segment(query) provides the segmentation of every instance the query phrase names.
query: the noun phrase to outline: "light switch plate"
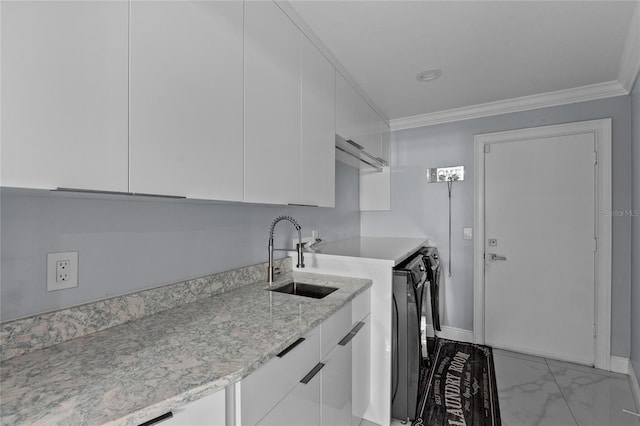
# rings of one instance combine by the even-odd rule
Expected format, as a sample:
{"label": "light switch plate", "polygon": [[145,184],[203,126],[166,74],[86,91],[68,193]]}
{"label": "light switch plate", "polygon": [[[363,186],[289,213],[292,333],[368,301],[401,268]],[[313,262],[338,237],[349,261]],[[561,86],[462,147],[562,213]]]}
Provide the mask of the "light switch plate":
{"label": "light switch plate", "polygon": [[463,228],[463,239],[466,240],[471,240],[473,239],[473,235],[472,228],[468,227],[464,227],[466,228]]}
{"label": "light switch plate", "polygon": [[78,285],[78,251],[74,252],[70,252],[48,253],[47,258],[47,291],[53,291],[77,287]]}

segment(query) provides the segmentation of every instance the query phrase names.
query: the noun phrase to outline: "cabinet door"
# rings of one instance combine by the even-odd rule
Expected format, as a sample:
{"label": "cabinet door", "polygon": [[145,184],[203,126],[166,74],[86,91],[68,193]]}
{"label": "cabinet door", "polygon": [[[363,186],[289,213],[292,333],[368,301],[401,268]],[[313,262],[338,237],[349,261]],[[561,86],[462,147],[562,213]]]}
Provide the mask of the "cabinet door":
{"label": "cabinet door", "polygon": [[321,344],[320,333],[320,325],[305,334],[303,341],[294,343],[282,353],[275,357],[245,378],[237,389],[236,395],[240,395],[241,425],[254,425],[262,418],[295,387],[302,378],[318,363]]}
{"label": "cabinet door", "polygon": [[380,158],[384,159],[390,166],[390,128],[387,124],[383,122],[382,124],[381,137],[381,153]]}
{"label": "cabinet door", "polygon": [[391,202],[390,191],[391,189],[390,168],[384,166],[382,172],[373,172],[364,168],[360,172],[360,211],[386,211],[391,210]]}
{"label": "cabinet door", "polygon": [[344,345],[337,345],[322,361],[325,365],[321,372],[322,374],[322,393],[321,402],[322,426],[337,426],[350,425],[352,421],[352,340]]}
{"label": "cabinet door", "polygon": [[33,1],[3,2],[1,15],[2,61],[1,99],[2,121],[1,186],[44,188],[68,187],[112,191],[128,191],[127,167],[128,39],[128,1],[99,2],[71,1],[37,2]]}
{"label": "cabinet door", "polygon": [[256,424],[260,426],[320,426],[320,374],[316,374],[308,383],[298,383],[288,395],[283,399],[263,418]]}
{"label": "cabinet door", "polygon": [[299,203],[330,207],[335,207],[335,71],[332,65],[305,36],[302,36],[301,55],[301,77],[302,81],[301,106],[300,170],[300,186]]}
{"label": "cabinet door", "polygon": [[130,187],[132,192],[178,195],[196,198],[241,201],[243,174],[243,7],[242,2],[194,1],[136,1],[131,3],[131,58]]}
{"label": "cabinet door", "polygon": [[354,140],[358,134],[357,127],[358,118],[357,115],[357,99],[359,95],[346,79],[340,73],[336,72],[336,133],[346,140]]}
{"label": "cabinet door", "polygon": [[272,1],[250,1],[245,3],[245,39],[244,50],[245,104],[244,201],[250,202],[282,204],[297,203],[300,190],[300,138],[301,98],[300,57],[301,33],[284,13]]}
{"label": "cabinet door", "polygon": [[364,147],[366,152],[375,157],[381,157],[381,137],[383,122],[377,113],[367,104],[366,106],[368,118],[368,123],[367,132],[361,143]]}
{"label": "cabinet door", "polygon": [[160,423],[163,426],[225,426],[226,419],[225,414],[225,390],[221,390],[213,394],[206,396],[190,403],[182,407],[172,411],[173,417]]}
{"label": "cabinet door", "polygon": [[360,420],[364,417],[366,410],[370,403],[370,381],[371,373],[370,369],[371,363],[370,347],[371,343],[370,336],[370,316],[362,320],[365,324],[358,332],[351,341],[352,347],[352,411],[355,425],[360,424]]}

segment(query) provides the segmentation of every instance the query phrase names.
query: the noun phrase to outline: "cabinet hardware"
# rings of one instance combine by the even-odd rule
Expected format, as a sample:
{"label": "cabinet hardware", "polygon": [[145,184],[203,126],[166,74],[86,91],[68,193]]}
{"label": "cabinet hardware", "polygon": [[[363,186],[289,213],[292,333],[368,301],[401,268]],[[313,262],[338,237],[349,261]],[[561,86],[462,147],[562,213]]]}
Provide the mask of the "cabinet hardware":
{"label": "cabinet hardware", "polygon": [[300,382],[300,383],[307,384],[322,368],[326,365],[322,363],[318,363]]}
{"label": "cabinet hardware", "polygon": [[289,206],[295,206],[312,207],[319,207],[319,205],[314,204],[310,204],[292,203],[288,203]]}
{"label": "cabinet hardware", "polygon": [[133,193],[131,194],[136,196],[153,197],[161,198],[180,199],[184,199],[188,198],[186,196],[168,195],[159,194],[141,193]]}
{"label": "cabinet hardware", "polygon": [[359,161],[373,168],[378,172],[382,172],[384,167],[388,166],[388,162],[380,157],[377,157],[366,151],[364,147],[351,140],[347,140],[336,134],[336,143],[335,148],[340,151],[345,153],[355,158]]}
{"label": "cabinet hardware", "polygon": [[376,158],[382,165],[387,166],[388,166],[388,162],[382,158],[380,157],[376,157]]}
{"label": "cabinet hardware", "polygon": [[365,322],[360,321],[355,325],[351,331],[351,333],[356,334],[365,326]]}
{"label": "cabinet hardware", "polygon": [[350,341],[351,340],[355,337],[355,333],[350,332],[337,344],[341,346],[346,346]]}
{"label": "cabinet hardware", "polygon": [[130,192],[118,191],[94,190],[87,189],[59,187],[51,191],[58,192],[69,192],[84,193],[95,194],[118,195],[134,195]]}
{"label": "cabinet hardware", "polygon": [[302,337],[298,339],[286,348],[284,350],[277,354],[277,357],[281,358],[285,356],[286,354],[292,350],[306,339]]}
{"label": "cabinet hardware", "polygon": [[341,346],[346,346],[350,340],[352,340],[355,336],[365,324],[364,322],[358,322],[353,328],[338,344]]}
{"label": "cabinet hardware", "polygon": [[159,198],[180,199],[186,199],[186,196],[166,195],[160,194],[138,193],[119,191],[95,190],[76,188],[71,188],[59,187],[50,191],[57,192],[67,192],[84,193],[93,194],[116,195],[134,196],[155,197]]}
{"label": "cabinet hardware", "polygon": [[360,161],[372,167],[378,171],[381,172],[382,170],[380,166],[375,165],[368,161],[363,159],[356,155],[336,145],[336,149],[349,155],[354,157]]}
{"label": "cabinet hardware", "polygon": [[364,150],[365,148],[361,145],[357,143],[352,140],[348,139],[350,140],[346,140],[346,142],[360,150]]}
{"label": "cabinet hardware", "polygon": [[166,413],[161,415],[155,418],[145,422],[139,425],[140,426],[151,426],[159,423],[165,420],[172,418],[173,416],[172,412],[168,412]]}

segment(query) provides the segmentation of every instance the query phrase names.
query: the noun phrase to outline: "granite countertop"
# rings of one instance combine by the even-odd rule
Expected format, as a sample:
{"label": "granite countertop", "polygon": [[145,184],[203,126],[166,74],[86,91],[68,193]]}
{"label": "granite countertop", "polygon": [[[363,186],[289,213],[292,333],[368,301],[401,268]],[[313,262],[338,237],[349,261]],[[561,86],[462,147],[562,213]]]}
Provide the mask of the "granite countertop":
{"label": "granite countertop", "polygon": [[428,239],[424,238],[371,237],[360,237],[315,245],[304,253],[368,259],[372,259],[390,262],[394,266],[401,262],[418,249],[423,246],[428,246]]}
{"label": "granite countertop", "polygon": [[[248,375],[371,285],[369,280],[294,272],[293,277],[311,283],[338,287],[337,291],[322,299],[313,299],[266,291],[267,282],[254,283],[185,305],[4,361],[0,368],[2,388],[1,424],[92,424],[135,425],[182,406],[187,403],[218,391]],[[279,279],[274,285],[293,279],[291,273]]]}

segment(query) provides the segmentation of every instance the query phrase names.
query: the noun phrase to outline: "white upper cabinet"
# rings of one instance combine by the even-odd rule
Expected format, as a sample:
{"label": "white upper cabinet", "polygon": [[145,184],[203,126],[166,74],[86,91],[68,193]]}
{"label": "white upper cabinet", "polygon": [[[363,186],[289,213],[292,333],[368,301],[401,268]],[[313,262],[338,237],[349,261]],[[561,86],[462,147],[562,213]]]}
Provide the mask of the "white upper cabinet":
{"label": "white upper cabinet", "polygon": [[380,158],[382,159],[390,165],[390,128],[388,124],[382,122],[381,139],[381,153]]}
{"label": "white upper cabinet", "polygon": [[335,71],[332,65],[305,36],[302,36],[302,50],[301,77],[302,81],[301,106],[300,168],[300,188],[299,203],[329,207],[335,207]]}
{"label": "white upper cabinet", "polygon": [[360,95],[340,73],[336,73],[336,133],[344,139],[353,141],[363,146],[363,140],[369,131],[369,122],[368,107]]}
{"label": "white upper cabinet", "polygon": [[2,119],[1,186],[51,189],[65,187],[111,191],[127,191],[128,9],[128,1],[103,2],[74,1],[64,2],[2,2],[1,25],[2,51],[1,55],[2,69]]}
{"label": "white upper cabinet", "polygon": [[384,124],[382,119],[371,107],[367,105],[368,115],[369,120],[368,123],[368,131],[364,139],[362,144],[364,147],[365,151],[374,157],[379,158],[381,155],[381,136],[382,128]]}
{"label": "white upper cabinet", "polygon": [[[344,139],[354,142],[372,156],[377,158],[381,156],[381,133],[383,129],[384,123],[383,119],[373,110],[353,86],[340,74],[336,72],[336,133]],[[364,163],[360,163],[360,167],[369,167]],[[354,164],[350,160],[348,164]]]}
{"label": "white upper cabinet", "polygon": [[272,1],[247,1],[245,5],[245,73],[244,200],[248,202],[282,204],[299,203],[300,183],[300,131],[301,109],[301,33],[284,13]]}
{"label": "white upper cabinet", "polygon": [[245,102],[244,201],[249,202],[279,204],[300,204],[333,207],[335,202],[335,78],[333,66],[299,30],[274,2],[267,1],[245,2]]}
{"label": "white upper cabinet", "polygon": [[192,198],[241,201],[243,194],[243,2],[193,1],[132,1],[131,11],[130,184],[130,192],[185,196]]}

